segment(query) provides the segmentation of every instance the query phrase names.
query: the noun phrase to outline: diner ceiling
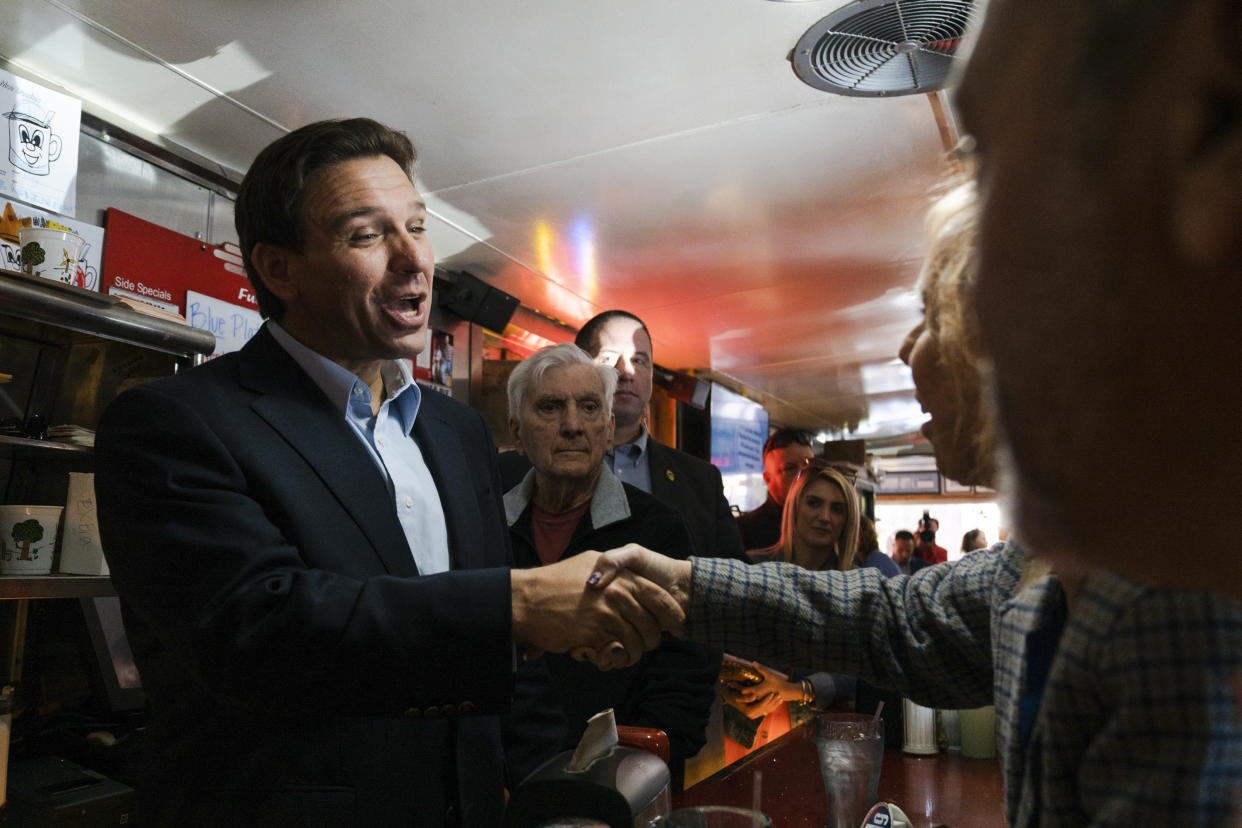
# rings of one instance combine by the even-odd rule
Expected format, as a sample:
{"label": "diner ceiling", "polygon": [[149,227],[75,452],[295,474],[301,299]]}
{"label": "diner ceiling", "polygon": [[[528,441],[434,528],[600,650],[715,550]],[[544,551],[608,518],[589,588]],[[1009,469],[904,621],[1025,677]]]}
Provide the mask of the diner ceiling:
{"label": "diner ceiling", "polygon": [[259,148],[286,131],[319,118],[367,115],[407,131],[422,151],[419,183],[433,214],[431,233],[441,266],[473,273],[521,300],[525,307],[575,327],[601,309],[620,306],[644,317],[653,334],[657,363],[707,374],[766,403],[776,423],[878,436],[911,434],[921,418],[905,369],[891,363],[920,308],[911,290],[922,253],[921,222],[930,191],[943,171],[945,121],[931,96],[845,97],[816,90],[796,78],[788,56],[804,31],[844,3],[753,0],[557,0],[371,0],[367,3],[297,0],[8,0],[0,6],[0,54],[12,70],[82,98],[88,112],[185,154],[237,181]]}

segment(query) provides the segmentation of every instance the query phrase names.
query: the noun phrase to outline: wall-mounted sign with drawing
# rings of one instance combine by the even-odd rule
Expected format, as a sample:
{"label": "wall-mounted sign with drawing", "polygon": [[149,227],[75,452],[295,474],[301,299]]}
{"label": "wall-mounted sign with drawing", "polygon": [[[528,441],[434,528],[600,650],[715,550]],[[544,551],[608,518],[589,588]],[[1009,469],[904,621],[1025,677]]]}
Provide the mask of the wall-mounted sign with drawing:
{"label": "wall-mounted sign with drawing", "polygon": [[0,112],[8,148],[0,161],[0,193],[10,195],[37,207],[72,216],[76,208],[76,185],[81,107],[80,101],[0,70]]}
{"label": "wall-mounted sign with drawing", "polygon": [[99,290],[99,278],[105,232],[104,228],[64,217],[20,203],[0,198],[0,268],[15,271],[23,271],[21,236],[22,229],[37,228],[65,229],[85,239],[85,246],[76,254],[72,262],[62,262],[65,266],[63,276],[60,281],[93,290]]}

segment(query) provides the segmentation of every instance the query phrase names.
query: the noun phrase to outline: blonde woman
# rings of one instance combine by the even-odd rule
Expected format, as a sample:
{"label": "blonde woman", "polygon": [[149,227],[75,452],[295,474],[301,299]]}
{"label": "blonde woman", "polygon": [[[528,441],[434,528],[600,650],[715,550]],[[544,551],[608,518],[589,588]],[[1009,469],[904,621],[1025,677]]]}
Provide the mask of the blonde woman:
{"label": "blonde woman", "polygon": [[820,458],[809,458],[802,466],[788,494],[783,511],[781,537],[774,546],[749,553],[752,562],[782,561],[817,571],[827,569],[846,571],[855,567],[860,527],[859,501],[852,484],[841,472]]}
{"label": "blonde woman", "polygon": [[[860,523],[860,504],[852,483],[838,470],[820,458],[808,458],[802,465],[783,505],[781,537],[774,546],[748,553],[753,563],[780,561],[816,571],[829,570],[846,571],[856,567]],[[832,706],[854,700],[857,682],[850,676],[829,673],[792,670],[778,671],[757,662],[751,662],[750,666],[763,678],[759,683],[726,682],[723,689],[724,701],[748,720],[748,724],[726,710],[726,735],[750,748],[758,746],[754,736],[759,720],[787,706],[789,725],[794,726]],[[784,719],[778,715],[769,724],[769,740],[785,730]]]}

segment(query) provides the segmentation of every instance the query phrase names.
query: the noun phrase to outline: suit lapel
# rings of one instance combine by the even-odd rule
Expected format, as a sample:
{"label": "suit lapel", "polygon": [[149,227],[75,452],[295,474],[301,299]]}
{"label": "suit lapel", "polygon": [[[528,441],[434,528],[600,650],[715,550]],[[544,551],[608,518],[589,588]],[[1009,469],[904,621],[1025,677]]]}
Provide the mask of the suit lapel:
{"label": "suit lapel", "polygon": [[242,351],[239,370],[242,384],[261,395],[252,403],[253,410],[299,453],[321,483],[330,490],[370,543],[385,569],[391,574],[406,576],[417,574],[417,569],[393,507],[386,483],[357,437],[316,385],[263,328]]}
{"label": "suit lapel", "polygon": [[447,413],[433,394],[427,393],[411,433],[418,443],[426,463],[436,483],[445,517],[448,535],[451,569],[478,568],[484,566],[482,520],[475,494],[476,486],[465,461],[466,455],[457,427],[448,419]]}
{"label": "suit lapel", "polygon": [[649,436],[647,445],[648,459],[648,464],[651,486],[651,494],[663,503],[670,504],[676,503],[675,483],[676,475],[669,462],[672,451]]}

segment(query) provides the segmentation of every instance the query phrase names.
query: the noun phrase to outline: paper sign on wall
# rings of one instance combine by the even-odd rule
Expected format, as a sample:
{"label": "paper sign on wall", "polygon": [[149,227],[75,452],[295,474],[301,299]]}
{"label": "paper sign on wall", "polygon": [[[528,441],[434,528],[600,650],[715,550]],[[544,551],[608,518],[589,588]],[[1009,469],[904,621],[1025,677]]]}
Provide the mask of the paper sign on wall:
{"label": "paper sign on wall", "polygon": [[257,303],[241,265],[240,251],[233,245],[216,246],[163,227],[114,208],[107,210],[107,239],[102,272],[102,292],[140,299],[190,317],[189,311],[182,306],[187,292],[191,290],[257,310]]}
{"label": "paper sign on wall", "polygon": [[257,332],[262,323],[261,315],[253,309],[234,304],[187,289],[185,318],[191,326],[211,332],[216,339],[216,348],[210,358],[238,350]]}
{"label": "paper sign on wall", "polygon": [[80,101],[0,70],[0,122],[4,127],[4,155],[0,157],[0,191],[35,206],[72,216],[76,208],[76,187],[81,106]]}
{"label": "paper sign on wall", "polygon": [[50,221],[67,227],[86,241],[86,247],[78,257],[78,265],[82,281],[79,286],[98,291],[104,236],[104,228],[64,217],[17,202],[4,202],[0,212],[0,267],[15,271],[23,270],[20,255],[19,232],[22,226],[46,226]]}

